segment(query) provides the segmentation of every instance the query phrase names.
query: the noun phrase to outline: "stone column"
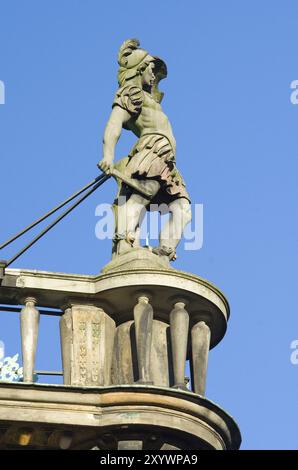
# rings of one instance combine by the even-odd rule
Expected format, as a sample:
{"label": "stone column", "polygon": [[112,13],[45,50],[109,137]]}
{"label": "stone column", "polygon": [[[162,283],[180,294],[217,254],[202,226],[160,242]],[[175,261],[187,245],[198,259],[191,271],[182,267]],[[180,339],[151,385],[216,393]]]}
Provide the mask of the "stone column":
{"label": "stone column", "polygon": [[115,329],[115,321],[109,317],[104,310],[93,305],[87,305],[72,303],[66,310],[60,321],[61,341],[64,376],[64,384],[88,386],[105,385],[110,385],[111,381],[111,369],[114,339]]}
{"label": "stone column", "polygon": [[193,378],[193,382],[194,392],[198,394],[203,396],[205,395],[206,379],[208,361],[208,357],[210,345],[210,338],[211,334],[210,329],[204,321],[200,321],[192,327],[191,335],[192,343],[192,360]]}
{"label": "stone column", "polygon": [[117,326],[115,333],[114,349],[113,353],[111,382],[113,385],[132,384],[138,379],[137,362],[135,347],[134,322],[131,320]]}
{"label": "stone column", "polygon": [[27,297],[24,302],[25,305],[21,311],[20,315],[21,331],[22,352],[23,364],[23,378],[24,382],[33,382],[33,377],[35,365],[35,360],[37,344],[39,321],[40,315],[38,311],[35,306],[37,302],[35,298],[31,297]]}
{"label": "stone column", "polygon": [[[112,385],[127,384],[134,384],[139,378],[136,346],[135,327],[134,321],[130,320],[117,326],[115,336],[112,370]],[[167,332],[170,326],[167,323],[153,319],[152,336],[150,363],[150,380],[154,385],[159,386],[169,387],[169,357]]]}
{"label": "stone column", "polygon": [[174,387],[176,388],[187,389],[184,382],[185,374],[185,368],[187,353],[187,349],[189,325],[189,315],[185,308],[185,302],[176,302],[173,309],[170,314],[171,345],[172,345],[173,370],[174,374]]}
{"label": "stone column", "polygon": [[152,339],[153,317],[153,309],[149,302],[149,298],[145,296],[138,297],[138,302],[134,308],[134,316],[136,340],[138,365],[139,377],[138,383],[152,383],[150,371],[150,363]]}
{"label": "stone column", "polygon": [[65,385],[70,385],[72,382],[72,375],[73,351],[73,346],[72,348],[73,340],[73,336],[71,307],[65,308],[65,310],[63,315],[60,320],[60,333],[61,351],[62,361],[63,377],[63,381]]}
{"label": "stone column", "polygon": [[164,322],[157,320],[153,320],[152,346],[151,349],[151,363],[150,367],[151,373],[151,379],[154,385],[159,386],[168,387],[170,386],[169,367],[169,359],[171,362],[171,358],[169,358],[169,348],[168,333],[170,328],[168,324]]}

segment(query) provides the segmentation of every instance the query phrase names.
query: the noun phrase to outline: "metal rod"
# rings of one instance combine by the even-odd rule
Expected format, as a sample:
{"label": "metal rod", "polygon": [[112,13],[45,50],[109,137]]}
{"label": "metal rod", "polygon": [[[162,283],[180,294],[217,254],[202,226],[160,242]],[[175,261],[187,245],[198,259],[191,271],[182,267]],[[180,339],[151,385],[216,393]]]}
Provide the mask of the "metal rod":
{"label": "metal rod", "polygon": [[35,369],[34,374],[41,375],[54,375],[63,376],[63,372],[61,371],[52,371],[40,370],[36,370]]}
{"label": "metal rod", "polygon": [[1,245],[0,246],[0,250],[1,250],[17,239],[44,220],[56,212],[61,208],[65,206],[68,203],[95,184],[96,183],[103,179],[106,175],[103,173],[86,185],[81,189],[72,195],[63,202],[32,223],[12,237],[5,242]]}
{"label": "metal rod", "polygon": [[[38,308],[41,315],[57,316],[61,316],[63,315],[63,311],[54,311],[46,309]],[[1,311],[6,312],[13,312],[18,313],[21,311],[22,307],[16,307],[0,305],[0,313]]]}
{"label": "metal rod", "polygon": [[39,234],[29,243],[21,250],[7,262],[6,267],[10,265],[32,246],[44,235],[51,229],[75,208],[82,202],[90,195],[108,179],[112,176],[110,175],[104,175],[102,179],[97,183],[86,193],[73,204],[50,224]]}

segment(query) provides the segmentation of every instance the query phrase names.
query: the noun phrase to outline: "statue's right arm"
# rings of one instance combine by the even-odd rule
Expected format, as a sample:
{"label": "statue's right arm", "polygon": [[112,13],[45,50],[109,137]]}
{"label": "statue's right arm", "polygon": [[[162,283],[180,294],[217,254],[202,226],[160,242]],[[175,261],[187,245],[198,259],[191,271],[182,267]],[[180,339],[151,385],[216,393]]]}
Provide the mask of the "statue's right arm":
{"label": "statue's right arm", "polygon": [[121,134],[123,126],[130,118],[131,120],[131,115],[125,110],[119,106],[114,106],[106,126],[103,139],[103,159],[98,163],[98,167],[104,172],[108,173],[112,165],[114,160],[115,148]]}

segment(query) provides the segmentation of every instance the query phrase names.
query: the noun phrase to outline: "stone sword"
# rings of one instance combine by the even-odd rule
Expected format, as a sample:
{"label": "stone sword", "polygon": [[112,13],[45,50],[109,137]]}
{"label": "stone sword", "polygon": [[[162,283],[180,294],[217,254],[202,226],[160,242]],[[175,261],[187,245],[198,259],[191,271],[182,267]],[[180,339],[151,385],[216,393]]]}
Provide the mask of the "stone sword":
{"label": "stone sword", "polygon": [[119,179],[127,185],[134,189],[141,194],[147,198],[151,199],[153,195],[150,191],[146,190],[138,181],[138,180],[131,178],[126,175],[125,175],[115,168],[113,168],[109,171],[108,176],[110,175],[116,178],[117,179]]}

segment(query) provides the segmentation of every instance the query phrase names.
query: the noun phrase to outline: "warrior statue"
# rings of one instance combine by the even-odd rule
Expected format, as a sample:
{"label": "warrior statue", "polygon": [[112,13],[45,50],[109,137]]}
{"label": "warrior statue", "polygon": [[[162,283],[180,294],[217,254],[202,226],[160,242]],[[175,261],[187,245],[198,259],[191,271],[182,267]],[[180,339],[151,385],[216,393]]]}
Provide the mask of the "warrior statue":
{"label": "warrior statue", "polygon": [[[170,260],[174,260],[176,256],[176,248],[182,236],[184,228],[191,219],[190,199],[185,187],[183,179],[176,167],[175,156],[176,143],[170,123],[160,104],[163,94],[158,89],[158,82],[167,76],[166,64],[159,58],[151,55],[145,50],[139,47],[140,43],[135,38],[124,42],[120,48],[118,56],[119,69],[118,74],[119,87],[114,100],[111,114],[105,129],[103,143],[103,157],[97,166],[107,174],[113,174],[113,169],[117,168],[118,174],[126,175],[126,180],[116,178],[119,186],[117,197],[114,203],[115,225],[115,233],[113,243],[113,256],[118,255],[139,246],[140,226],[146,211],[154,210],[158,206],[167,207],[170,217],[161,230],[159,238],[159,246],[153,248],[152,252],[159,256],[166,257]],[[132,131],[138,139],[128,156],[113,164],[116,145],[123,128]],[[128,180],[134,184],[126,184]]]}

